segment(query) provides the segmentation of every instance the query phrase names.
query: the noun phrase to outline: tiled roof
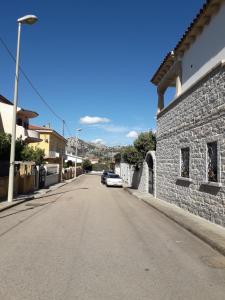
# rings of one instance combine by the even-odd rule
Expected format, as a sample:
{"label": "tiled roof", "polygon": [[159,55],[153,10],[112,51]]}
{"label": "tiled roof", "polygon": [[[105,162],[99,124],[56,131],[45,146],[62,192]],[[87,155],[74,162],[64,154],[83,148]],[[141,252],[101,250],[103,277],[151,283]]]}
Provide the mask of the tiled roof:
{"label": "tiled roof", "polygon": [[61,135],[53,129],[43,126],[38,126],[29,124],[29,127],[28,128],[32,130],[35,130],[41,132],[46,132],[51,133],[57,136],[61,139],[63,139],[66,144],[67,142],[67,140]]}
{"label": "tiled roof", "polygon": [[34,130],[46,130],[53,131],[53,130],[47,127],[42,126],[41,128],[41,126],[31,125],[30,123],[29,128],[29,129]]}

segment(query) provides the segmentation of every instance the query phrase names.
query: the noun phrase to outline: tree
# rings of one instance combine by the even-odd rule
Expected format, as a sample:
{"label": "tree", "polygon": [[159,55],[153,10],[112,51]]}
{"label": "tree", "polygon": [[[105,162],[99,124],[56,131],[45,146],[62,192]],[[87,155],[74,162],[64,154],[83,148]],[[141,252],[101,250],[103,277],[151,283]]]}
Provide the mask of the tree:
{"label": "tree", "polygon": [[134,141],[134,146],[137,151],[141,154],[143,160],[145,157],[148,151],[157,149],[156,148],[156,138],[152,131],[148,131],[150,132],[144,132],[139,134],[138,138]]}
{"label": "tree", "polygon": [[92,165],[90,160],[87,159],[83,161],[82,164],[82,168],[86,171],[92,171]]}
{"label": "tree", "polygon": [[103,163],[96,163],[98,164],[94,164],[92,168],[93,171],[100,171],[107,170],[108,169],[108,165]]}
{"label": "tree", "polygon": [[44,156],[45,156],[44,150],[43,150],[39,148],[34,149],[33,147],[28,147],[30,146],[26,145],[21,152],[21,159],[24,161],[33,161],[37,164],[35,165],[39,165],[43,164],[44,160]]}
{"label": "tree", "polygon": [[121,152],[119,152],[115,154],[114,157],[115,163],[118,164],[121,162]]}
{"label": "tree", "polygon": [[133,164],[135,165],[139,164],[142,160],[142,156],[141,155],[134,146],[126,146],[128,147],[124,147],[122,154],[122,160],[127,163],[129,164]]}
{"label": "tree", "polygon": [[[11,141],[11,136],[10,134],[2,133],[0,135],[0,160],[5,161],[9,161],[10,159]],[[19,137],[16,141],[15,150],[15,160],[20,161],[21,159],[21,153],[25,146],[25,145],[24,141],[20,138]]]}

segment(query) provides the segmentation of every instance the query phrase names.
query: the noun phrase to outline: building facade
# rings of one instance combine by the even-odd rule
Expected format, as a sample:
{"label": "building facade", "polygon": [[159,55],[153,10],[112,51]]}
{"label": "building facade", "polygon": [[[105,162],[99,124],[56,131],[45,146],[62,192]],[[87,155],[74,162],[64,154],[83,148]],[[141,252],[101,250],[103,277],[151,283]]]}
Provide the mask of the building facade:
{"label": "building facade", "polygon": [[[17,138],[21,138],[27,143],[32,143],[39,142],[41,141],[40,136],[40,134],[36,131],[30,128],[29,127],[29,119],[37,117],[38,115],[37,113],[32,111],[23,109],[24,108],[17,107],[16,131],[16,136]],[[12,128],[13,108],[13,103],[8,100],[4,97],[0,95],[0,132],[6,133],[8,134],[12,134]]]}
{"label": "building facade", "polygon": [[33,144],[31,146],[35,148],[36,147],[37,147],[44,150],[45,152],[45,159],[47,163],[57,163],[61,164],[61,160],[62,156],[64,157],[67,140],[62,136],[54,130],[48,127],[43,127],[31,125],[29,125],[29,129],[31,129],[37,131],[40,135],[41,141]]}
{"label": "building facade", "polygon": [[[225,5],[223,0],[208,0],[172,52],[167,55],[151,80],[157,87],[158,97],[157,132],[156,163],[156,173],[155,180],[157,197],[181,207],[195,214],[220,225],[225,226],[225,36],[224,32],[225,24]],[[168,87],[175,87],[176,93],[175,98],[164,108],[164,96]]]}

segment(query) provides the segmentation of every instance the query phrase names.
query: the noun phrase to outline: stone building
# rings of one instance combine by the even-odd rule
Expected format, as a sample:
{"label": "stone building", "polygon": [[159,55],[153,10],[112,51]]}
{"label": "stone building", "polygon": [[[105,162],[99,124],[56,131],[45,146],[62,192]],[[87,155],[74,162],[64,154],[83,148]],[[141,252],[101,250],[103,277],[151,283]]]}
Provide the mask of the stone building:
{"label": "stone building", "polygon": [[[157,130],[156,166],[156,197],[174,204],[220,225],[225,226],[225,5],[223,0],[208,0],[187,30],[172,52],[167,55],[150,81],[157,87],[158,97]],[[175,87],[176,93],[175,98],[164,108],[164,96],[168,87]]]}

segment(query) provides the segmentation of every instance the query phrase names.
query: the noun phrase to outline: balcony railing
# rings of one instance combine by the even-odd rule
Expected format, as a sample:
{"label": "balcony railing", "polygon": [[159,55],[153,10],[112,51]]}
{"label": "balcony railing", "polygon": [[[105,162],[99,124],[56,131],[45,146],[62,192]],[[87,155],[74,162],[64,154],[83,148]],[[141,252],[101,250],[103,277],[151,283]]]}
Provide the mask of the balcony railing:
{"label": "balcony railing", "polygon": [[18,125],[16,125],[16,134],[17,138],[21,138],[19,137],[23,138],[21,139],[28,143],[39,142],[41,141],[40,137],[40,133],[34,130],[26,129],[22,126]]}
{"label": "balcony railing", "polygon": [[59,158],[60,154],[59,152],[53,151],[49,151],[49,152],[47,156],[49,158]]}

